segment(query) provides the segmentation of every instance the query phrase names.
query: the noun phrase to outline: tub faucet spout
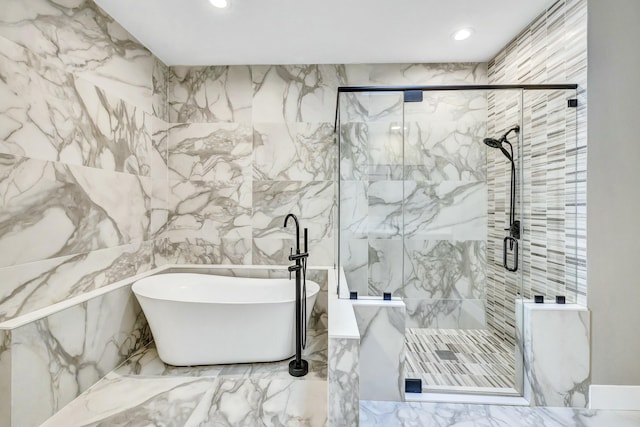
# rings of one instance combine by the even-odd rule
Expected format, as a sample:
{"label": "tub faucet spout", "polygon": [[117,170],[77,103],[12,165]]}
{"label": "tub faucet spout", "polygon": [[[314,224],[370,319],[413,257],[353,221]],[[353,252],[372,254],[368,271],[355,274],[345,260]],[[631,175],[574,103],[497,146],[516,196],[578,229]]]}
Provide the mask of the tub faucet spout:
{"label": "tub faucet spout", "polygon": [[295,271],[296,281],[296,318],[295,322],[296,342],[296,352],[295,359],[290,362],[289,367],[289,372],[291,376],[300,377],[308,374],[308,362],[301,358],[303,335],[306,331],[306,260],[308,256],[307,239],[307,228],[304,229],[304,252],[300,252],[300,231],[298,218],[292,212],[285,217],[284,226],[286,228],[289,217],[294,220],[296,228],[296,251],[294,255],[292,247],[288,259],[296,263],[288,267],[289,274],[291,279],[291,273]]}
{"label": "tub faucet spout", "polygon": [[290,213],[285,217],[284,224],[284,226],[286,229],[289,218],[292,218],[294,221],[296,229],[296,254],[300,254],[300,248],[299,243],[300,237],[299,222],[297,218],[294,214]]}

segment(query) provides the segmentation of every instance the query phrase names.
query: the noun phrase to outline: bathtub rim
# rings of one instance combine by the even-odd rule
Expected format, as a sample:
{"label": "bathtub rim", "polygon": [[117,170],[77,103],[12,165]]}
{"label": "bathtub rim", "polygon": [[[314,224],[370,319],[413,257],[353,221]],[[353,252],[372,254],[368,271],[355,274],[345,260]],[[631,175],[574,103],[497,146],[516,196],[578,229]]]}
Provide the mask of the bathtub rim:
{"label": "bathtub rim", "polygon": [[[185,274],[195,274],[204,276],[208,275],[204,273],[160,273],[147,276],[132,283],[131,288],[136,297],[140,296],[146,298],[159,301],[166,301],[179,303],[200,304],[217,304],[233,306],[234,305],[251,305],[274,304],[282,304],[295,302],[295,295],[292,299],[280,300],[272,300],[262,301],[258,300],[225,302],[217,301],[206,301],[187,299],[179,299],[155,296],[151,296],[148,294],[137,292],[133,287],[143,279],[148,279],[154,276],[176,274],[176,275]],[[235,279],[274,280],[289,280],[285,278],[245,278],[241,276],[224,276],[212,274],[209,274],[211,276]],[[307,280],[307,284],[311,283],[318,288],[314,292],[307,292],[307,298],[319,294],[321,287],[316,281]],[[291,285],[295,286],[295,282]]]}
{"label": "bathtub rim", "polygon": [[[231,264],[165,264],[144,272],[113,283],[73,297],[68,299],[13,318],[0,323],[0,330],[6,330],[10,331],[75,306],[111,292],[123,287],[132,285],[136,281],[152,275],[158,274],[169,269],[175,268],[186,269],[190,268],[199,269],[237,269],[260,270],[287,270],[289,265],[253,265]],[[326,271],[328,274],[328,279],[331,284],[334,275],[330,273],[336,269],[332,266],[313,266],[309,265],[306,271]]]}

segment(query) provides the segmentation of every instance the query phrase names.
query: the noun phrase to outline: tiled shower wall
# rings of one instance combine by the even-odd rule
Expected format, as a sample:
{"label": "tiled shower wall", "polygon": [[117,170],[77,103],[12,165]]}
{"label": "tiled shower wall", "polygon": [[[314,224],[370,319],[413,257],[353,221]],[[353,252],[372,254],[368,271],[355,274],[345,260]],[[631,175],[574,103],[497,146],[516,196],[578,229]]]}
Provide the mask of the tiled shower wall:
{"label": "tiled shower wall", "polygon": [[168,96],[170,120],[169,141],[168,241],[162,256],[167,262],[259,264],[286,264],[289,248],[294,245],[292,228],[285,229],[281,221],[289,211],[298,215],[303,227],[308,227],[311,253],[310,263],[316,265],[333,265],[336,215],[335,175],[337,148],[333,135],[337,87],[349,85],[459,83],[486,80],[485,64],[447,64],[437,65],[396,64],[392,65],[322,65],[171,67]]}
{"label": "tiled shower wall", "polygon": [[[486,135],[487,109],[487,91],[425,91],[422,102],[404,103],[402,93],[345,93],[341,100],[341,182],[341,247],[340,257],[351,290],[367,295],[380,295],[385,291],[401,297],[407,305],[408,327],[485,328],[485,306],[487,213],[486,148],[481,141]],[[476,72],[460,84],[487,83],[484,75]]]}
{"label": "tiled shower wall", "polygon": [[[522,158],[524,181],[519,189],[523,204],[520,219],[524,222],[521,243],[521,271],[523,275],[523,293],[526,299],[538,294],[553,299],[557,295],[565,295],[568,302],[586,303],[586,153],[587,13],[586,0],[560,0],[539,17],[488,63],[488,79],[490,84],[522,83],[527,84],[562,83],[578,83],[578,91],[525,91],[522,104],[518,93],[501,93],[489,98],[489,135],[500,135],[521,120],[514,113],[519,105],[523,111],[522,131],[523,135]],[[503,229],[508,207],[508,166],[503,156],[497,153],[490,155],[488,165],[490,228],[488,255],[487,313],[489,325],[513,342],[515,322],[513,306],[518,290],[516,274],[505,272],[501,266]],[[578,108],[567,108],[567,99],[575,97],[577,92]]]}

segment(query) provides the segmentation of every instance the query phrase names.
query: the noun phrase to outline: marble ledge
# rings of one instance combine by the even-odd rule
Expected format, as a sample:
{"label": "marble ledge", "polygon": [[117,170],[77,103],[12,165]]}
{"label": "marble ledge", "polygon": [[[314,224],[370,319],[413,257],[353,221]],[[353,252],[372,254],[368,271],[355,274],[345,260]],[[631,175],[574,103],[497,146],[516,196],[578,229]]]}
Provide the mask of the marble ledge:
{"label": "marble ledge", "polygon": [[31,312],[0,323],[0,330],[11,330],[28,324],[51,315],[108,293],[124,286],[129,285],[138,280],[143,278],[164,271],[172,265],[164,265],[113,283],[94,290],[68,299]]}
{"label": "marble ledge", "polygon": [[[348,299],[349,291],[344,270],[341,268],[339,272],[339,282],[345,285],[339,289],[336,275],[329,275],[328,291],[329,293],[328,310],[329,314],[328,333],[329,339],[360,339],[360,334],[351,300]],[[340,295],[337,294],[340,290]]]}
{"label": "marble ledge", "polygon": [[[194,268],[194,264],[165,264],[144,272],[96,289],[91,291],[45,307],[0,323],[0,330],[9,330],[17,328],[46,317],[58,312],[108,293],[122,287],[130,284],[145,277],[164,272],[171,269],[190,268]],[[211,265],[203,264],[196,267],[200,269],[221,269],[266,270],[282,270],[286,271],[287,266],[281,265],[249,265],[229,264]],[[321,270],[326,271],[333,270],[333,267],[319,266],[308,266],[308,270]],[[333,275],[328,274],[329,281],[334,281]]]}
{"label": "marble ledge", "polygon": [[588,311],[587,307],[583,305],[575,303],[565,304],[558,304],[554,302],[536,303],[532,300],[524,299],[523,304],[529,309],[535,310],[556,311]]}

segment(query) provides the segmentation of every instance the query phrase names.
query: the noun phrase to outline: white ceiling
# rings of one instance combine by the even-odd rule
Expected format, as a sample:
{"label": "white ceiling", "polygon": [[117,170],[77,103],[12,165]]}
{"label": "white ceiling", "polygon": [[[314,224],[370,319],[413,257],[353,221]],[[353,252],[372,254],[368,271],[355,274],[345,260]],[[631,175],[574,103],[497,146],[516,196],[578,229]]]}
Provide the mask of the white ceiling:
{"label": "white ceiling", "polygon": [[[294,64],[444,62],[483,62],[490,59],[529,23],[556,0],[270,0],[229,0],[232,6],[223,10],[212,7],[208,0],[95,0],[95,2],[168,65]],[[450,38],[451,33],[462,27],[471,27],[476,31],[470,39],[458,43]]]}

